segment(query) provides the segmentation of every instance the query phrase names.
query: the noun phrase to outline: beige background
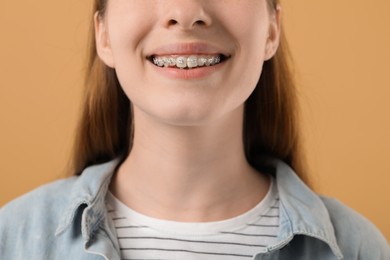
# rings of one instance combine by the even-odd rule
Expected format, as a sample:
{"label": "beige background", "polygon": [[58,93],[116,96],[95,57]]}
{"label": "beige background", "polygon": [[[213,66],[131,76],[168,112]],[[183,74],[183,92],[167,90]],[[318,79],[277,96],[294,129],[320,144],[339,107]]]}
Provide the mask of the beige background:
{"label": "beige background", "polygon": [[[321,1],[295,0],[284,2],[285,25],[296,62],[304,120],[304,134],[312,178],[316,188],[320,193],[335,197],[363,214],[376,224],[390,241],[390,107],[389,103],[390,93],[390,2],[386,0],[347,0],[343,1],[335,0]],[[91,1],[72,0],[62,1],[43,0],[37,1],[23,1],[2,0],[0,18],[0,205],[42,184],[64,176],[79,107],[82,87],[83,60],[85,56],[85,41],[88,24],[88,17]]]}

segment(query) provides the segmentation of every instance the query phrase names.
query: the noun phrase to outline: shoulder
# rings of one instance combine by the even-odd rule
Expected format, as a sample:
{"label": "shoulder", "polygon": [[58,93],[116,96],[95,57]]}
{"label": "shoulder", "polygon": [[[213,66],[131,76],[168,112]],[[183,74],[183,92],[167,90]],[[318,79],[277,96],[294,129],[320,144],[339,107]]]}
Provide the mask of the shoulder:
{"label": "shoulder", "polygon": [[67,196],[72,188],[73,184],[78,177],[71,177],[69,178],[55,181],[51,183],[43,185],[19,197],[3,206],[0,210],[0,217],[2,218],[7,216],[10,214],[14,215],[18,215],[18,213],[31,213],[40,212],[40,214],[45,214],[40,210],[43,208],[50,212],[52,210],[57,208],[56,205],[60,205],[67,202],[69,198]]}
{"label": "shoulder", "polygon": [[390,259],[390,248],[388,243],[384,237],[375,225],[356,211],[348,207],[335,199],[324,196],[320,196],[323,202],[328,210],[331,221],[333,225],[338,244],[343,252],[345,259]]}
{"label": "shoulder", "polygon": [[19,247],[28,247],[28,241],[36,240],[49,241],[53,241],[53,238],[63,212],[64,206],[70,202],[69,194],[77,177],[72,177],[67,179],[56,181],[42,186],[8,203],[0,209],[0,259],[3,253],[12,248],[16,249]]}

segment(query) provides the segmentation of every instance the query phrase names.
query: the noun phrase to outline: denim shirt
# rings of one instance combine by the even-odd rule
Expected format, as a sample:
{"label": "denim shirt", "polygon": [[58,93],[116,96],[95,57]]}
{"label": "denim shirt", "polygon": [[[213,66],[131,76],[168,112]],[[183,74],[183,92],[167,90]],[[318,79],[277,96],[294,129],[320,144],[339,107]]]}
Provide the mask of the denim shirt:
{"label": "denim shirt", "polygon": [[[19,198],[0,209],[0,259],[12,260],[33,259],[46,259],[50,260],[59,259],[106,259],[115,260],[120,259],[120,250],[113,224],[108,215],[105,201],[110,181],[119,161],[115,160],[104,164],[87,168],[81,175],[57,181],[39,188]],[[275,175],[280,199],[280,226],[276,243],[264,249],[260,247],[258,252],[253,259],[258,260],[287,259],[329,260],[334,259],[347,259],[390,260],[390,247],[386,240],[373,224],[357,213],[336,200],[319,196],[309,189],[296,175],[289,166],[282,162],[275,160],[274,165],[276,169]]]}

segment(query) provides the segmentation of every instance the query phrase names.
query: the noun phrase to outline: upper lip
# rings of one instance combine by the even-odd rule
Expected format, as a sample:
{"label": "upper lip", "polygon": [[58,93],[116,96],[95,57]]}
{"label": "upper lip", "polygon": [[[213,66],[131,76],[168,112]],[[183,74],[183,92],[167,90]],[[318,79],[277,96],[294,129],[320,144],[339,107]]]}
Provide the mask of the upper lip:
{"label": "upper lip", "polygon": [[150,53],[147,57],[155,56],[174,55],[192,55],[196,54],[211,55],[223,55],[227,57],[231,56],[227,52],[213,45],[205,43],[197,42],[189,42],[187,43],[175,43],[163,45],[158,47],[150,52]]}

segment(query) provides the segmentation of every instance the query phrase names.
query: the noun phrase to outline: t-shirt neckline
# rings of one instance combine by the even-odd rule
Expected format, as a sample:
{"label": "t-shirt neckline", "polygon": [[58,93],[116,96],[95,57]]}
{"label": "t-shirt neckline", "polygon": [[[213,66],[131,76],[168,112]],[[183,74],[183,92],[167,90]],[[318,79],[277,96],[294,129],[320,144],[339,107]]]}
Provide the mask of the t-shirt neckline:
{"label": "t-shirt neckline", "polygon": [[141,227],[146,227],[166,233],[168,232],[172,234],[181,235],[207,235],[220,234],[220,232],[232,231],[237,230],[247,225],[255,222],[269,211],[277,199],[277,188],[275,184],[275,180],[271,177],[271,185],[266,195],[256,206],[244,213],[235,217],[219,221],[205,222],[182,222],[160,219],[145,215],[130,208],[123,203],[118,199],[109,191],[107,195],[107,202],[111,208],[115,210],[117,216],[124,217],[133,225]]}

